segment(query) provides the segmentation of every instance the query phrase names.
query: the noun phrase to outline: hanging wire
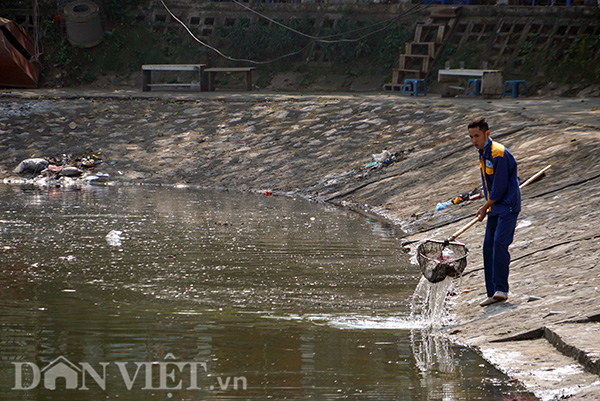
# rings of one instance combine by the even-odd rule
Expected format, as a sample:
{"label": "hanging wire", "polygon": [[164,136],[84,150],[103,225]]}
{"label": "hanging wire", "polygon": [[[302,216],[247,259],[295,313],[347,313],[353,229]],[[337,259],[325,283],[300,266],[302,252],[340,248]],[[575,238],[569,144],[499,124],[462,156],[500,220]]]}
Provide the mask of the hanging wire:
{"label": "hanging wire", "polygon": [[220,50],[201,40],[197,37],[194,34],[181,20],[174,15],[164,2],[163,0],[159,0],[173,19],[183,26],[193,39],[202,45],[212,50],[222,57],[230,61],[243,62],[259,65],[266,64],[273,62],[302,53],[305,50],[312,44],[312,42],[307,45],[303,48],[295,52],[289,53],[274,59],[266,61],[256,61],[248,59],[235,58],[227,55],[220,51]]}
{"label": "hanging wire", "polygon": [[[192,38],[203,46],[215,52],[222,57],[230,61],[243,62],[259,65],[267,64],[289,57],[296,55],[301,53],[316,42],[329,44],[355,42],[361,41],[370,36],[385,30],[395,23],[398,20],[403,17],[421,12],[430,6],[431,2],[416,4],[408,10],[387,20],[376,23],[369,26],[360,28],[337,34],[319,37],[306,34],[270,18],[235,0],[232,1],[265,19],[288,30],[312,40],[307,45],[300,50],[283,55],[274,59],[263,61],[259,61],[237,58],[226,55],[223,52],[198,38],[190,29],[187,25],[176,16],[173,13],[165,3],[164,0],[159,0],[171,17],[181,25],[189,34]],[[381,28],[370,32],[360,37],[352,39],[338,39],[332,40],[328,38],[336,37],[365,30],[382,24],[386,24]]]}
{"label": "hanging wire", "polygon": [[[319,37],[303,33],[303,32],[296,30],[249,7],[237,0],[231,0],[235,3],[264,19],[302,36],[319,42],[331,44],[331,43],[350,42],[354,42],[362,40],[367,37],[386,29],[391,25],[401,18],[411,14],[419,12],[429,7],[431,3],[426,3],[423,7],[416,11],[413,11],[423,5],[421,2],[415,5],[408,10],[400,14],[383,21],[380,21],[371,25],[340,33]],[[375,31],[370,32],[358,38],[352,39],[347,39],[329,40],[327,39],[332,38],[366,30],[384,24],[386,25],[383,28]]]}

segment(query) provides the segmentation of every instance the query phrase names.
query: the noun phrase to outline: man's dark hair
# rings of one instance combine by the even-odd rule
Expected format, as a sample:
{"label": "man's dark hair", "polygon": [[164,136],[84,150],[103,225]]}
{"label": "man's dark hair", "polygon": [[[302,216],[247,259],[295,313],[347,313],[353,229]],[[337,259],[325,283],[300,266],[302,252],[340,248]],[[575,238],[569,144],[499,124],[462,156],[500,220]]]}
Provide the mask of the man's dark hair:
{"label": "man's dark hair", "polygon": [[469,129],[474,128],[478,128],[482,131],[486,132],[489,131],[489,126],[486,120],[482,117],[479,117],[474,119],[469,123],[468,128]]}

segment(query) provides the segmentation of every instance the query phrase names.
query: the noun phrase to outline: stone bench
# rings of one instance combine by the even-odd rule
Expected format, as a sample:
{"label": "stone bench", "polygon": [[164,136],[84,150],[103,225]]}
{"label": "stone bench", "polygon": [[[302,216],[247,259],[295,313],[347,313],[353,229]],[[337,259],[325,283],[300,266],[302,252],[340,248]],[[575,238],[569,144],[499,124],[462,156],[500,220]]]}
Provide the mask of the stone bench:
{"label": "stone bench", "polygon": [[245,89],[248,91],[252,91],[252,71],[256,67],[243,67],[221,68],[218,67],[214,68],[207,68],[203,69],[203,73],[207,74],[208,87],[208,91],[215,91],[215,77],[217,73],[245,73]]}
{"label": "stone bench", "polygon": [[[202,80],[202,73],[206,66],[205,64],[154,64],[150,65],[142,65],[142,92],[150,91],[152,87],[188,87],[192,89],[201,90]],[[198,72],[198,81],[189,83],[162,83],[152,84],[152,71],[185,71]]]}
{"label": "stone bench", "polygon": [[440,84],[440,92],[442,97],[454,96],[456,93],[450,90],[454,86],[455,88],[461,79],[466,79],[470,78],[481,79],[480,94],[482,95],[494,97],[501,97],[503,90],[503,70],[469,69],[440,69],[438,72],[438,81]]}

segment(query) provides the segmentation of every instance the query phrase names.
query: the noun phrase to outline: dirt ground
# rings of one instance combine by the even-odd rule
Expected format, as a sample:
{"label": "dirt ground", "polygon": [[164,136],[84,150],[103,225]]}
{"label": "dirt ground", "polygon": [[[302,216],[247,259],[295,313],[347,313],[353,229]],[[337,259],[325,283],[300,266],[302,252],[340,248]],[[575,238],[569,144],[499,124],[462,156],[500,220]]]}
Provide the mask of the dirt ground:
{"label": "dirt ground", "polygon": [[[481,201],[466,202],[436,211],[436,205],[480,186],[476,151],[468,140],[466,125],[474,116],[485,116],[490,123],[493,138],[507,146],[519,162],[519,176],[524,180],[545,166],[552,165],[545,178],[523,190],[523,205],[512,250],[509,301],[481,308],[478,304],[485,296],[481,258],[483,225],[477,225],[459,238],[470,249],[469,262],[458,293],[447,301],[456,317],[456,324],[446,330],[452,340],[476,348],[485,358],[533,391],[541,399],[597,400],[600,396],[600,317],[600,153],[600,99],[548,98],[485,99],[479,98],[402,97],[396,94],[297,94],[221,92],[210,93],[71,90],[1,91],[0,96],[0,175],[5,182],[17,180],[12,171],[25,157],[54,158],[88,156],[104,162],[93,169],[109,174],[113,183],[187,184],[201,187],[270,192],[328,202],[377,216],[401,227],[407,234],[397,242],[425,238],[444,239],[471,219]],[[396,158],[387,165],[365,167],[385,149]]]}

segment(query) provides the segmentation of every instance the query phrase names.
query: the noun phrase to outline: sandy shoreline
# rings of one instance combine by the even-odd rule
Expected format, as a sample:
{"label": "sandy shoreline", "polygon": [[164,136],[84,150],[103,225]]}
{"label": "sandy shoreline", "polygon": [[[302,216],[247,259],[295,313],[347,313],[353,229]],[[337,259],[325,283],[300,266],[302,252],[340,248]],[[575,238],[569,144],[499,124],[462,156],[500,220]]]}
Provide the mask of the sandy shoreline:
{"label": "sandy shoreline", "polygon": [[[519,176],[524,179],[549,164],[553,166],[545,178],[523,191],[523,209],[512,249],[510,301],[485,308],[477,306],[484,294],[481,259],[482,226],[476,226],[459,238],[471,251],[460,294],[448,300],[459,321],[448,333],[454,341],[474,347],[495,366],[522,382],[542,400],[572,395],[571,399],[596,400],[600,395],[600,301],[600,265],[598,261],[600,238],[600,99],[527,98],[507,99],[441,98],[435,95],[416,98],[388,94],[184,93],[124,91],[46,90],[26,91],[4,90],[0,92],[0,178],[8,178],[19,161],[29,157],[51,157],[66,154],[99,156],[104,163],[96,169],[110,175],[112,181],[198,185],[202,187],[262,191],[298,196],[350,207],[390,219],[408,233],[405,239],[445,238],[469,220],[477,208],[477,201],[451,206],[436,212],[436,205],[479,186],[476,154],[466,135],[466,121],[481,114],[490,121],[492,136],[512,150],[519,163]],[[366,168],[372,156],[386,149],[398,158],[387,166]]]}

